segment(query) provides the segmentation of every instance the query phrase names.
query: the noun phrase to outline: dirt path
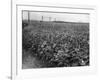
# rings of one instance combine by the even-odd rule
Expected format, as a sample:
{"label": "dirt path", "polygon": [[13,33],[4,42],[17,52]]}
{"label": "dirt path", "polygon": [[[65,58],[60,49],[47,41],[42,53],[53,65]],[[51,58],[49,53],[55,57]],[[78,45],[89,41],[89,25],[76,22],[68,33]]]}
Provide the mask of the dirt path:
{"label": "dirt path", "polygon": [[30,55],[29,56],[29,52],[25,52],[24,50],[24,54],[26,54],[23,60],[22,65],[23,70],[24,69],[37,68],[41,68],[43,65],[40,60],[37,59],[37,58]]}

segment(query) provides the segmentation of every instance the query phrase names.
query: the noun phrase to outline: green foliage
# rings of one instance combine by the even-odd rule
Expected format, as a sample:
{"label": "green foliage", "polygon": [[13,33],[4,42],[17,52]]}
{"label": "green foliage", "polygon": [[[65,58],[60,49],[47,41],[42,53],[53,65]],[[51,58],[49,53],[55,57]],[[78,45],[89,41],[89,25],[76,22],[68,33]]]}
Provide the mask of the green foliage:
{"label": "green foliage", "polygon": [[35,56],[39,59],[44,63],[45,63],[47,67],[60,67],[64,66],[62,67],[71,66],[84,66],[89,65],[89,34],[84,32],[85,33],[80,33],[77,35],[71,35],[67,34],[67,32],[60,33],[56,32],[52,33],[47,32],[47,33],[40,31],[41,32],[31,33],[29,32],[31,31],[23,30],[23,41],[22,43],[23,49],[27,50],[31,50],[31,54],[34,56]]}

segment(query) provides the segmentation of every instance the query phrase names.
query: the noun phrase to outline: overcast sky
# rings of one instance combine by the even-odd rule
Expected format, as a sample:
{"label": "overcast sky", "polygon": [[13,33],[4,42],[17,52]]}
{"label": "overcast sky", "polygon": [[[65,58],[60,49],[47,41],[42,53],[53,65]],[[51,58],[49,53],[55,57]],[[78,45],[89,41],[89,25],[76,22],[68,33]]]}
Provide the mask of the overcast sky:
{"label": "overcast sky", "polygon": [[[89,15],[87,14],[75,14],[61,13],[53,13],[39,12],[30,12],[30,20],[42,20],[42,15],[43,17],[44,22],[45,21],[49,21],[50,17],[51,19],[51,21],[56,21],[54,20],[59,21],[73,22],[84,22],[88,23],[89,21]],[[28,19],[28,12],[27,11],[23,11],[23,20],[27,19],[26,20]]]}

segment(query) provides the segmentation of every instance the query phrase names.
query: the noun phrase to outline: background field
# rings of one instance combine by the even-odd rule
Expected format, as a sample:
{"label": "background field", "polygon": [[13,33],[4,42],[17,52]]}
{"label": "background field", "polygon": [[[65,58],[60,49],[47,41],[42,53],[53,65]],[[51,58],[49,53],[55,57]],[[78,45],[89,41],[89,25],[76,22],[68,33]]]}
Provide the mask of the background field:
{"label": "background field", "polygon": [[89,65],[89,23],[83,23],[77,22],[79,23],[74,22],[70,22],[54,21],[33,21],[33,20],[29,22],[27,20],[23,20],[23,26],[22,24],[23,29],[23,33],[22,31],[23,37],[21,38],[23,38],[22,42],[24,43],[22,44],[23,50],[23,54],[22,59],[23,59],[22,63],[23,69],[32,68],[36,68],[59,67],[66,67],[81,66],[85,66]]}

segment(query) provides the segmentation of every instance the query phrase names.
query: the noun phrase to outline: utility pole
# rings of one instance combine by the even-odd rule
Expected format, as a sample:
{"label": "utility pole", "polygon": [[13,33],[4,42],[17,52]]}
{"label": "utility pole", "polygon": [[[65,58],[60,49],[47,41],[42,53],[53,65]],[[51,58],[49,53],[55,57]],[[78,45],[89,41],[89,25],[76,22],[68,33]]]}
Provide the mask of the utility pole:
{"label": "utility pole", "polygon": [[30,21],[30,12],[28,10],[28,24]]}
{"label": "utility pole", "polygon": [[22,10],[22,22],[23,20],[23,15],[24,15]]}

